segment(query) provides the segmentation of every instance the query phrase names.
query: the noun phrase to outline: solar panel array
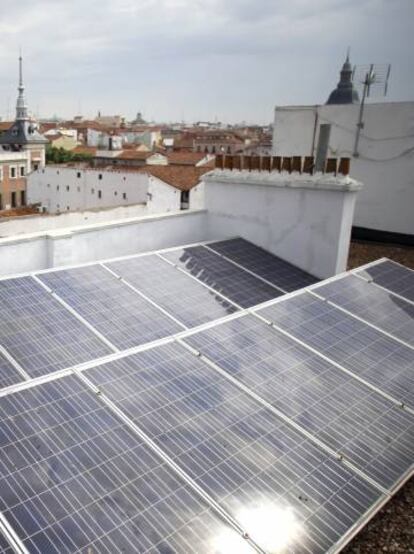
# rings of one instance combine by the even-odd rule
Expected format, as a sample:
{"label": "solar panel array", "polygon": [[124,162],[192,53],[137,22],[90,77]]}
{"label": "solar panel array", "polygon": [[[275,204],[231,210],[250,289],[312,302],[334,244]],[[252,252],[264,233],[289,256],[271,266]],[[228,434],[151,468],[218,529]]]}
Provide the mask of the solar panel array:
{"label": "solar panel array", "polygon": [[[125,552],[170,554],[193,552],[212,554],[276,553],[317,554],[338,552],[356,531],[414,471],[414,378],[413,305],[409,286],[414,272],[386,260],[347,275],[317,285],[315,278],[240,238],[68,269],[53,270],[26,277],[0,280],[0,553],[102,553]],[[284,298],[283,292],[314,285]]]}

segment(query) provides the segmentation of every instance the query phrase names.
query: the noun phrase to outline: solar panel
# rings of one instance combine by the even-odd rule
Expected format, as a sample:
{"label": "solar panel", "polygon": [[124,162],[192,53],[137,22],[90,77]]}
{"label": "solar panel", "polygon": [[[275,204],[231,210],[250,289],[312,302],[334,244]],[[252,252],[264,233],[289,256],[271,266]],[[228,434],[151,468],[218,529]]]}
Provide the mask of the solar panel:
{"label": "solar panel", "polygon": [[277,297],[283,294],[281,291],[267,284],[203,246],[199,246],[175,250],[162,254],[163,256],[215,290],[221,293],[231,300],[244,308],[250,307]]}
{"label": "solar panel", "polygon": [[170,335],[183,330],[178,324],[138,294],[132,290],[101,266],[94,265],[74,269],[44,273],[39,275],[40,279],[52,289],[93,326],[116,346],[121,349],[125,349]]}
{"label": "solar panel", "polygon": [[316,293],[386,331],[414,345],[414,305],[392,294],[353,275],[349,275],[343,278],[333,281],[315,289]]}
{"label": "solar panel", "polygon": [[381,396],[318,356],[254,317],[245,316],[188,337],[184,340],[294,421],[343,456],[385,488],[391,488],[410,467],[414,458],[414,416]]}
{"label": "solar panel", "polygon": [[387,260],[380,263],[373,265],[358,272],[363,277],[373,281],[377,284],[412,301],[414,301],[414,271],[389,260]]}
{"label": "solar panel", "polygon": [[100,357],[111,352],[107,346],[103,343],[84,325],[30,277],[14,279],[0,280],[0,304],[1,308],[0,323],[0,343],[21,366],[33,377],[46,374],[50,372]]}
{"label": "solar panel", "polygon": [[0,352],[0,389],[4,387],[12,385],[17,383],[21,381],[22,377],[19,373],[15,368]]}
{"label": "solar panel", "polygon": [[157,256],[152,255],[128,259],[110,263],[106,265],[147,296],[188,327],[193,327],[225,316],[237,310],[234,306],[196,281]]}
{"label": "solar panel", "polygon": [[319,299],[304,293],[260,310],[259,313],[301,340],[377,387],[414,408],[414,350],[392,339],[373,328]]}
{"label": "solar panel", "polygon": [[266,551],[324,553],[373,505],[382,493],[321,449],[182,347],[168,344],[88,370],[86,375],[107,395],[177,463],[237,520],[242,522],[252,538]]}
{"label": "solar panel", "polygon": [[7,541],[5,537],[0,530],[0,553],[3,554],[14,554],[14,552],[13,550]]}
{"label": "solar panel", "polygon": [[[217,517],[170,468],[119,419],[76,376],[69,376],[0,399],[1,439],[0,476],[0,508],[31,554],[96,553],[102,554],[125,553],[150,553],[197,552],[230,554],[230,552],[252,552],[243,539]],[[234,546],[234,550],[220,548],[219,540],[228,541]]]}
{"label": "solar panel", "polygon": [[308,286],[318,281],[315,277],[259,247],[241,238],[236,238],[228,240],[210,243],[208,247],[234,261],[287,292],[290,292]]}

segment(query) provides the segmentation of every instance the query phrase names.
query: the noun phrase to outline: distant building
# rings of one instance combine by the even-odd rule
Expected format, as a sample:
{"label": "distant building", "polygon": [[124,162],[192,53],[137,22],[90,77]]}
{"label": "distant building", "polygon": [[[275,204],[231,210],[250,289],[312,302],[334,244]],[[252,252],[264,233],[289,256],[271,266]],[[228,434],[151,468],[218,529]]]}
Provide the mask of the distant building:
{"label": "distant building", "polygon": [[47,143],[47,139],[38,132],[37,125],[29,116],[24,94],[24,90],[22,68],[22,58],[20,55],[19,60],[19,77],[18,96],[16,106],[16,116],[15,120],[9,128],[0,134],[0,147],[7,151],[14,152],[26,152],[28,160],[28,172],[35,169],[42,168],[45,164],[45,147]]}
{"label": "distant building", "polygon": [[0,210],[7,210],[12,209],[26,205],[26,176],[30,167],[30,159],[27,151],[18,151],[4,150],[0,149]]}
{"label": "distant building", "polygon": [[349,52],[340,73],[340,80],[336,88],[331,93],[326,104],[359,104],[359,96],[357,91],[354,87],[352,80],[352,67],[349,60]]}

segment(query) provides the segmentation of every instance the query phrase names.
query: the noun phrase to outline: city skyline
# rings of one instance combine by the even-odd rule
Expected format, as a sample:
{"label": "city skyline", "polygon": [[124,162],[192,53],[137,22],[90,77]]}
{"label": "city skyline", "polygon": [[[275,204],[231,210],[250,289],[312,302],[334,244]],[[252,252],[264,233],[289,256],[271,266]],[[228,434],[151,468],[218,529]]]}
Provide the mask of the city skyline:
{"label": "city skyline", "polygon": [[29,109],[39,117],[50,117],[54,114],[69,118],[79,113],[87,117],[95,117],[99,109],[102,114],[119,113],[132,120],[140,110],[146,120],[167,121],[219,120],[228,123],[245,121],[263,124],[272,122],[274,105],[325,103],[330,92],[336,85],[348,45],[351,45],[351,63],[389,62],[393,65],[387,101],[411,100],[414,96],[414,64],[410,54],[410,26],[414,13],[414,4],[409,0],[315,0],[311,5],[304,0],[275,2],[263,0],[254,3],[243,0],[220,3],[215,0],[166,0],[138,2],[131,0],[119,0],[115,2],[91,0],[85,7],[79,0],[60,2],[26,0],[18,4],[5,0],[0,18],[0,115],[5,119],[14,116],[18,69],[19,46],[23,50],[25,79]]}

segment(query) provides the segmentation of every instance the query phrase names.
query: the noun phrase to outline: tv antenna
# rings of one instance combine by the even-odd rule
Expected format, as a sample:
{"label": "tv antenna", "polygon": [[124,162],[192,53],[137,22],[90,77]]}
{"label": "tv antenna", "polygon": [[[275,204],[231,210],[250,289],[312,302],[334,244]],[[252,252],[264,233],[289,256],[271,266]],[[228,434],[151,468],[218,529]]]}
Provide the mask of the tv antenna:
{"label": "tv antenna", "polygon": [[358,148],[361,131],[364,127],[363,115],[366,99],[371,96],[387,96],[388,85],[391,69],[391,64],[370,64],[366,65],[354,66],[352,74],[352,81],[356,87],[362,87],[362,98],[360,106],[359,115],[355,140],[353,156],[358,158],[359,154]]}

